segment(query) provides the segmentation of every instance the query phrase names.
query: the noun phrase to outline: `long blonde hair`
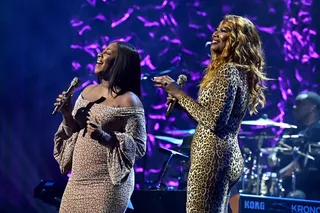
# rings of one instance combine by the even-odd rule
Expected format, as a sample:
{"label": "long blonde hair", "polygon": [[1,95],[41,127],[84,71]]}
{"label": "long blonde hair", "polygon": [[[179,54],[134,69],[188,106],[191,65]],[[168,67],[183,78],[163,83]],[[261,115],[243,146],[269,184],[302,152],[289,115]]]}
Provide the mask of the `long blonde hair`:
{"label": "long blonde hair", "polygon": [[247,72],[247,76],[250,96],[249,105],[250,114],[255,114],[258,112],[257,108],[259,104],[263,107],[266,101],[264,93],[265,88],[264,81],[268,79],[264,71],[264,55],[261,41],[256,28],[252,22],[248,19],[240,16],[232,15],[226,15],[220,25],[224,24],[230,35],[221,54],[213,54],[209,65],[205,70],[205,75],[200,85],[200,90],[207,86],[214,78],[218,69],[223,65],[227,63],[233,63],[239,70]]}

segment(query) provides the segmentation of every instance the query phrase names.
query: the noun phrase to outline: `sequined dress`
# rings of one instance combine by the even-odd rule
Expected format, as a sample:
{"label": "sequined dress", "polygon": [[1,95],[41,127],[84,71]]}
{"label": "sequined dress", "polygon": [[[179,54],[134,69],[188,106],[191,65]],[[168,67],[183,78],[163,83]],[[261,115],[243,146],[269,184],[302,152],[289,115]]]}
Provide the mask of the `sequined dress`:
{"label": "sequined dress", "polygon": [[[54,137],[54,156],[59,164],[61,172],[65,173],[72,169],[72,173],[64,192],[59,212],[62,213],[92,212],[97,213],[120,213],[125,212],[131,195],[134,189],[134,171],[133,167],[136,160],[145,154],[146,144],[146,134],[144,110],[139,107],[113,107],[102,104],[98,104],[87,101],[80,95],[77,100],[72,114],[80,127],[75,133],[72,128],[60,125]],[[99,123],[106,132],[113,134],[118,146],[102,143],[93,139],[86,133],[85,126],[85,121],[81,121],[77,116],[79,112],[87,110],[88,108]]]}

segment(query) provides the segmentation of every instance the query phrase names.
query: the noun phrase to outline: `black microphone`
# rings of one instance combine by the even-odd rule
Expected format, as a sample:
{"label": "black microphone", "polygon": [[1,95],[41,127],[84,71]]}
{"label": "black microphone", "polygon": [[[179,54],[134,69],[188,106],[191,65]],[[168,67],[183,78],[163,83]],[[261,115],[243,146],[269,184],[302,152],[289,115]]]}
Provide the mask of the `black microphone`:
{"label": "black microphone", "polygon": [[[81,82],[79,79],[80,78],[75,77],[72,81],[69,87],[66,92],[66,99],[64,100],[67,100],[73,93],[76,88],[80,86]],[[55,113],[60,112],[61,108],[65,105],[66,101],[62,101],[60,105],[55,106],[54,110],[53,110],[52,114],[57,114]]]}
{"label": "black microphone", "polygon": [[[177,101],[178,100],[173,100],[175,101],[170,101],[170,102],[167,109],[165,117],[166,116],[168,118],[170,116]],[[187,80],[187,76],[182,74],[180,75],[179,76],[177,80],[178,85],[181,87],[183,87]]]}

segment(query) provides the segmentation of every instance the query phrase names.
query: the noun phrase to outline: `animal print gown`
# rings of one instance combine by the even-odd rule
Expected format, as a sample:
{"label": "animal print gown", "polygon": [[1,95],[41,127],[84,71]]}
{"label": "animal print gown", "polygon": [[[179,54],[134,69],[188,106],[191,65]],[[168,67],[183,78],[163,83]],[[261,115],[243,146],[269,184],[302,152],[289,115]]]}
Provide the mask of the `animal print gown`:
{"label": "animal print gown", "polygon": [[216,76],[212,82],[200,92],[197,102],[187,95],[183,96],[178,102],[198,123],[194,137],[191,146],[191,164],[188,177],[187,194],[187,213],[224,213],[227,209],[228,195],[231,188],[241,176],[243,161],[237,138],[238,133],[241,122],[246,112],[248,101],[248,87],[246,77],[244,73],[238,70],[230,63],[221,67],[217,72]]}
{"label": "animal print gown", "polygon": [[[67,173],[72,167],[72,172],[62,198],[60,209],[59,213],[84,213],[88,212],[101,213],[121,213],[125,212],[131,195],[134,189],[134,171],[133,167],[135,160],[145,155],[146,143],[145,117],[143,108],[137,107],[119,108],[90,102],[84,99],[80,95],[77,100],[72,114],[80,127],[78,132],[73,133],[72,129],[61,124],[56,133],[54,139],[54,156],[59,164],[62,173]],[[114,146],[110,144],[105,144],[92,139],[89,134],[85,134],[85,129],[86,123],[81,117],[81,112],[88,110],[89,109],[99,123],[106,132],[112,133],[118,142],[119,146]]]}

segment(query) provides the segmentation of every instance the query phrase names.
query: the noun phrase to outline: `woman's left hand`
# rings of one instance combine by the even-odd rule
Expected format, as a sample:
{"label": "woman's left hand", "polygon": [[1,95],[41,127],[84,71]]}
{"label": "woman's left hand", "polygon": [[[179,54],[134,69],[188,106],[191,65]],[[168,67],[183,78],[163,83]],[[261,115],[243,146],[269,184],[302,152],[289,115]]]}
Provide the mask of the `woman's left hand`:
{"label": "woman's left hand", "polygon": [[92,139],[97,140],[99,142],[107,142],[111,137],[110,135],[103,130],[102,129],[101,125],[99,125],[94,116],[89,112],[89,114],[87,122],[87,131],[90,135]]}
{"label": "woman's left hand", "polygon": [[156,83],[153,85],[159,88],[162,88],[170,95],[174,98],[179,99],[181,98],[184,93],[180,86],[170,77],[168,76],[160,76],[152,78],[154,79],[151,80]]}

